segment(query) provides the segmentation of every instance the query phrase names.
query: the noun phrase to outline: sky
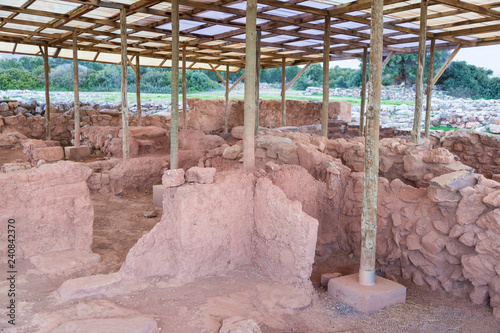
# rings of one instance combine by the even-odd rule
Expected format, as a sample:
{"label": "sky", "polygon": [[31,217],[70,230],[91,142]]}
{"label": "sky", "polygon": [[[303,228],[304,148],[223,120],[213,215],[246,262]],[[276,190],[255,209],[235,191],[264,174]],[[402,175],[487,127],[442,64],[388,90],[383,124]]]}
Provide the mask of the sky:
{"label": "sky", "polygon": [[[492,46],[487,46],[466,48],[462,48],[458,53],[454,59],[454,61],[465,61],[470,64],[480,67],[482,67],[493,70],[493,76],[500,77],[500,45],[494,45]],[[339,61],[331,62],[330,66],[336,66],[352,68],[359,68],[359,60],[345,60]]]}

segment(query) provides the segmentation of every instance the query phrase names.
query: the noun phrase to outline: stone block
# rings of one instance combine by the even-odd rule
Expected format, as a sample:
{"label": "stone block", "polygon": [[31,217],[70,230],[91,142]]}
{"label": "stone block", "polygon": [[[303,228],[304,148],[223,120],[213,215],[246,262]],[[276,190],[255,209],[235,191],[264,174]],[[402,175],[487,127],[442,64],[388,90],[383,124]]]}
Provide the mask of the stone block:
{"label": "stone block", "polygon": [[193,167],[186,171],[186,180],[189,182],[193,182],[203,184],[210,184],[214,182],[214,177],[216,172],[216,168],[207,168]]}
{"label": "stone block", "polygon": [[168,186],[164,185],[153,185],[153,199],[154,205],[159,207],[163,207],[163,196],[165,189]]}
{"label": "stone block", "polygon": [[90,147],[85,145],[83,146],[78,147],[72,146],[66,147],[64,148],[66,159],[71,160],[78,161],[76,160],[81,160],[89,156],[90,156]]}
{"label": "stone block", "polygon": [[185,171],[182,169],[175,169],[171,170],[166,170],[163,175],[162,178],[162,184],[166,186],[167,187],[175,187],[184,184],[185,180]]}
{"label": "stone block", "polygon": [[328,294],[338,298],[341,302],[353,307],[357,310],[366,313],[370,313],[376,311],[393,304],[405,303],[406,299],[406,287],[400,284],[375,275],[375,284],[371,286],[360,285],[358,281],[359,274],[357,273],[330,280],[328,284]]}
{"label": "stone block", "polygon": [[57,292],[62,299],[74,299],[103,294],[121,281],[123,277],[121,273],[118,272],[105,275],[95,275],[76,278],[65,281],[57,290]]}

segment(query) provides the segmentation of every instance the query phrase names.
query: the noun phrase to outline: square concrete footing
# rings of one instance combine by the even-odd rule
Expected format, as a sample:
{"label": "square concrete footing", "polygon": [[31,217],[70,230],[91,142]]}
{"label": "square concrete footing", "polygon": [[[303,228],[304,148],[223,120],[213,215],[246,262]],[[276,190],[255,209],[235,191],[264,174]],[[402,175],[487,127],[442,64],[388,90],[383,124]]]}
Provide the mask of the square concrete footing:
{"label": "square concrete footing", "polygon": [[90,156],[90,147],[86,146],[74,147],[75,146],[64,147],[66,159],[71,160],[80,160],[85,158],[86,157]]}
{"label": "square concrete footing", "polygon": [[163,206],[163,194],[165,190],[166,186],[164,185],[153,185],[153,202],[155,206],[162,208]]}
{"label": "square concrete footing", "polygon": [[406,287],[400,284],[375,275],[375,284],[371,286],[367,286],[359,284],[359,274],[353,274],[337,278],[330,279],[328,285],[328,294],[337,298],[342,302],[352,307],[361,312],[368,313],[376,311],[390,305],[401,303],[405,303],[406,297]]}

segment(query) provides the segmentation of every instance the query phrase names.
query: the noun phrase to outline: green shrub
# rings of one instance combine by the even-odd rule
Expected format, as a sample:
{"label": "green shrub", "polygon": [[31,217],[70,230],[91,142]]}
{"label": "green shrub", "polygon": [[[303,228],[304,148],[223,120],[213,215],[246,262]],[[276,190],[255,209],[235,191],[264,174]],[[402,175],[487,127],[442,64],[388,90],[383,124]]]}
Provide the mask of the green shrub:
{"label": "green shrub", "polygon": [[11,89],[15,90],[19,89],[22,90],[26,89],[31,90],[36,89],[40,87],[39,82],[35,76],[31,73],[27,71],[16,68],[11,68],[9,69],[0,70],[0,90],[6,90]]}

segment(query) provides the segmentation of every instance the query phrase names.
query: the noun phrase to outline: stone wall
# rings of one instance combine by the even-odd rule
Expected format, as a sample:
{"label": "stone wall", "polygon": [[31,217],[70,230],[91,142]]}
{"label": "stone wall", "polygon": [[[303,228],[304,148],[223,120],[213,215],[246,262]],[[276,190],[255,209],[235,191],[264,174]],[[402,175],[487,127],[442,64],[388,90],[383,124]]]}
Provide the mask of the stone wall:
{"label": "stone wall", "polygon": [[465,130],[458,130],[444,133],[441,135],[436,134],[431,142],[435,145],[443,147],[459,157],[461,162],[474,168],[478,172],[491,179],[494,175],[500,175],[500,136],[486,133],[481,133]]}
{"label": "stone wall", "polygon": [[7,223],[9,219],[15,219],[16,243],[16,259],[30,258],[36,255],[59,251],[73,251],[90,252],[93,239],[93,226],[94,212],[86,182],[91,172],[90,169],[74,162],[63,161],[57,163],[21,171],[6,173],[0,173],[0,196],[2,200],[2,207],[0,211],[0,219],[2,226],[0,230],[0,238],[2,242],[0,249],[0,255],[7,258]]}
{"label": "stone wall", "polygon": [[164,172],[169,166],[168,156],[149,156],[133,158],[126,160],[116,158],[103,161],[97,161],[85,164],[93,170],[92,174],[88,177],[87,184],[90,191],[102,193],[117,192],[121,190],[144,191],[152,193],[153,185],[161,183],[161,179]]}
{"label": "stone wall", "polygon": [[265,274],[273,278],[301,288],[310,292],[312,286],[309,279],[312,269],[317,233],[318,221],[303,212],[300,203],[290,201],[281,190],[265,178],[257,178],[252,172],[234,171],[217,175],[214,184],[186,184],[176,187],[166,187],[163,198],[163,213],[162,220],[130,250],[120,272],[128,278],[135,279],[159,275],[175,277],[184,282],[191,281],[197,277],[223,273],[242,265],[257,263]]}
{"label": "stone wall", "polygon": [[[219,131],[224,127],[224,100],[204,100],[193,98],[188,100],[189,110],[189,128],[201,130],[208,133]],[[321,123],[321,114],[322,102],[306,101],[286,100],[287,120],[287,126],[298,126],[316,124]],[[282,127],[281,101],[277,100],[263,100],[261,99],[259,103],[259,125],[263,127],[272,128]],[[330,102],[329,107],[329,118],[342,120],[347,122],[351,122],[351,104],[346,102]],[[244,101],[241,99],[231,99],[229,105],[229,127],[243,126],[243,119]]]}
{"label": "stone wall", "polygon": [[[188,99],[189,110],[188,115],[188,125],[189,129],[201,130],[206,133],[219,132],[223,130],[224,120],[224,100],[210,100]],[[45,139],[45,119],[42,115],[42,109],[40,108],[40,113],[20,112],[16,115],[12,112],[0,114],[0,126],[20,131],[30,138],[37,139]],[[293,126],[319,124],[321,117],[321,102],[297,101],[289,100],[287,104],[287,124]],[[101,108],[96,104],[92,106],[84,106],[80,107],[81,117],[81,127],[106,126],[121,127],[121,111],[117,109],[109,109]],[[61,107],[51,107],[51,135],[54,140],[71,143],[74,126],[73,108]],[[281,102],[274,100],[260,100],[260,125],[264,127],[281,127]],[[351,103],[344,102],[330,102],[329,118],[351,121]],[[231,99],[230,104],[230,112],[229,123],[231,127],[243,125],[243,100]],[[154,126],[170,130],[170,115],[145,114],[142,119],[143,126]],[[137,117],[129,113],[129,126],[137,126]],[[183,114],[181,111],[180,122],[181,124]]]}

